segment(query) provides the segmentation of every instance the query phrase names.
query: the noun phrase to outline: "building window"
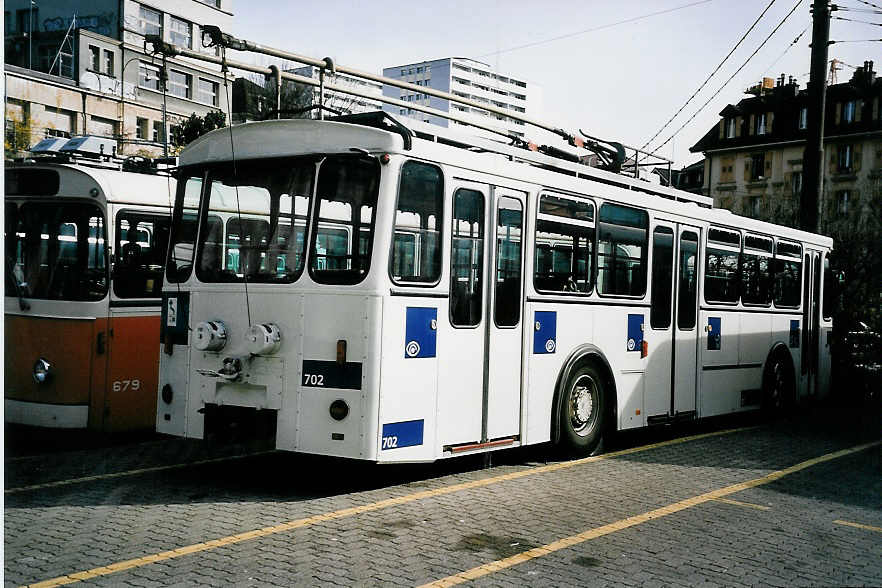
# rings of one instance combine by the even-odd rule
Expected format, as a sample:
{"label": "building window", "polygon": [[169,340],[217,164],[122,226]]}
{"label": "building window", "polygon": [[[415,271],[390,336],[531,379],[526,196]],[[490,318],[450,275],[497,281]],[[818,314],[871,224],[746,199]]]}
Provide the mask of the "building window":
{"label": "building window", "polygon": [[799,112],[799,117],[798,126],[799,130],[805,130],[807,127],[807,115],[808,111],[807,107],[802,107]]}
{"label": "building window", "polygon": [[142,140],[146,140],[149,128],[149,120],[145,118],[137,117],[136,120],[136,139]]}
{"label": "building window", "polygon": [[[38,22],[38,9],[36,8],[16,10],[16,29],[20,35],[32,32],[39,27],[34,25]],[[34,4],[31,5],[33,8]]]}
{"label": "building window", "polygon": [[843,104],[842,113],[842,123],[850,123],[854,122],[855,118],[855,109],[856,105],[855,101],[848,101]]}
{"label": "building window", "polygon": [[187,48],[191,48],[192,36],[192,27],[190,23],[172,16],[170,25],[170,40],[175,45]]}
{"label": "building window", "polygon": [[218,106],[218,83],[208,80],[200,78],[198,81],[198,90],[197,101],[215,106]]}
{"label": "building window", "polygon": [[762,135],[766,134],[766,113],[762,113],[755,116],[755,122],[754,135]]}
{"label": "building window", "polygon": [[95,46],[89,45],[90,65],[89,69],[94,72],[100,72],[100,49]]}
{"label": "building window", "polygon": [[751,181],[758,181],[764,179],[765,167],[765,153],[760,153],[751,155],[750,170],[750,177]]}
{"label": "building window", "polygon": [[215,7],[220,9],[221,5],[221,0],[197,0],[197,1],[206,5]]}
{"label": "building window", "polygon": [[171,94],[183,98],[191,99],[191,75],[173,70],[169,70],[169,74],[168,78],[169,84],[168,89]]}
{"label": "building window", "polygon": [[114,69],[115,57],[113,51],[108,50],[104,50],[104,54],[105,72],[108,76],[115,77],[115,67]]}
{"label": "building window", "polygon": [[761,196],[752,196],[749,200],[749,215],[754,218],[759,218],[761,210]]}
{"label": "building window", "polygon": [[836,200],[837,212],[841,215],[845,215],[849,213],[849,207],[851,198],[851,191],[847,190],[843,190],[836,193]]}
{"label": "building window", "polygon": [[139,8],[139,20],[138,22],[139,32],[143,35],[153,34],[162,37],[163,33],[162,26],[162,13],[142,5]]}
{"label": "building window", "polygon": [[162,121],[154,121],[153,126],[152,141],[159,143],[163,142],[163,128]]}
{"label": "building window", "polygon": [[801,197],[803,185],[803,176],[802,172],[793,172],[791,182],[792,196],[796,198]]}
{"label": "building window", "polygon": [[45,131],[45,137],[62,138],[70,138],[71,136],[70,132],[58,129],[46,128]]}
{"label": "building window", "polygon": [[736,117],[731,117],[726,119],[726,138],[734,138],[736,134]]}
{"label": "building window", "polygon": [[156,91],[161,91],[160,84],[159,68],[155,66],[142,62],[139,62],[139,85],[140,87]]}
{"label": "building window", "polygon": [[849,173],[853,171],[853,145],[850,144],[838,145],[838,160],[837,171],[840,173]]}

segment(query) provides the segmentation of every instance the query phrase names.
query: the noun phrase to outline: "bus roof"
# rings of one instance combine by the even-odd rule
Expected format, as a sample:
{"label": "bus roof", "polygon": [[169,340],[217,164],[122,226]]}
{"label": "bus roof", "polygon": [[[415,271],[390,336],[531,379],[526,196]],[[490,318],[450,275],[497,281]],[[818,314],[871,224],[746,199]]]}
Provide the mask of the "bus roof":
{"label": "bus roof", "polygon": [[[653,210],[657,213],[670,213],[705,222],[801,241],[831,249],[833,242],[829,237],[737,215],[726,209],[712,208],[712,198],[663,186],[593,167],[450,129],[409,119],[401,121],[398,129],[390,130],[349,122],[322,121],[307,119],[285,119],[235,125],[231,128],[236,160],[291,156],[315,153],[344,153],[355,151],[402,153],[426,160],[473,170],[483,174],[499,175],[511,180],[577,194],[595,196]],[[204,135],[189,145],[180,155],[180,165],[232,161],[230,127],[225,127]],[[414,134],[413,148],[408,151],[401,133],[401,125]]]}

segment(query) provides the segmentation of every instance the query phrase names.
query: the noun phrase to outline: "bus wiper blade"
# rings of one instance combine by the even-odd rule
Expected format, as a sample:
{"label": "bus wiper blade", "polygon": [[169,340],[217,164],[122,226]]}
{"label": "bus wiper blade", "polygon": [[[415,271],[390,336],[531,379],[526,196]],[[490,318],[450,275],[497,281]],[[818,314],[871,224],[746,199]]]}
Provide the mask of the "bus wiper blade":
{"label": "bus wiper blade", "polygon": [[19,280],[10,266],[10,261],[9,257],[6,257],[5,262],[7,276],[7,280],[11,280],[14,285],[17,294],[20,310],[25,311],[30,310],[31,306],[24,298],[24,291],[23,284],[19,282]]}

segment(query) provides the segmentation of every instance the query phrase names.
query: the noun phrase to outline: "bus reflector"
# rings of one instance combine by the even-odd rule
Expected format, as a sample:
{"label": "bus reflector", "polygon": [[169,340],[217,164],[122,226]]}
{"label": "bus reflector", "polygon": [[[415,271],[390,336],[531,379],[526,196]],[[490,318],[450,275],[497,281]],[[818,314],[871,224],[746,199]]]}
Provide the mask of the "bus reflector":
{"label": "bus reflector", "polygon": [[648,355],[648,341],[644,339],[642,342],[641,351],[641,358],[646,358]]}

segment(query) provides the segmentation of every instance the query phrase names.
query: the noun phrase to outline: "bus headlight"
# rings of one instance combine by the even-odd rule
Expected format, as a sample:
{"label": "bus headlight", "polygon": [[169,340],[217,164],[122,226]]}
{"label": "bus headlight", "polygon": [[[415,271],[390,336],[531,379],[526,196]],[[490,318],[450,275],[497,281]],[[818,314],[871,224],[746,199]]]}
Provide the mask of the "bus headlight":
{"label": "bus headlight", "polygon": [[278,326],[273,323],[265,323],[251,326],[246,335],[246,345],[248,352],[254,355],[269,355],[275,353],[279,349],[281,342],[281,332]]}
{"label": "bus headlight", "polygon": [[345,401],[341,399],[337,399],[332,402],[329,409],[330,415],[334,420],[341,421],[347,417],[349,413],[349,406]]}
{"label": "bus headlight", "polygon": [[41,357],[35,363],[33,367],[33,375],[34,381],[38,384],[43,384],[48,382],[52,379],[54,372],[50,363],[46,359]]}
{"label": "bus headlight", "polygon": [[223,349],[227,340],[227,334],[225,326],[221,321],[205,321],[196,325],[193,334],[193,346],[200,351],[211,351],[216,352]]}

